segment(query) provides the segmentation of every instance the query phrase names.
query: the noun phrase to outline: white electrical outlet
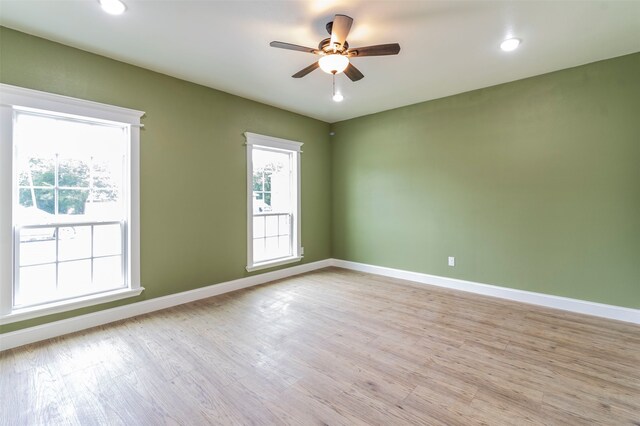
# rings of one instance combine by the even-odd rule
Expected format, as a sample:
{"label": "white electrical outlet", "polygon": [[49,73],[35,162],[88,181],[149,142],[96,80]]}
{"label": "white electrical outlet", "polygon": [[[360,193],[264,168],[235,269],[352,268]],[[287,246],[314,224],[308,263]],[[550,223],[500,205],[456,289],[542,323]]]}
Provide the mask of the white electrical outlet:
{"label": "white electrical outlet", "polygon": [[455,266],[455,257],[451,256],[449,256],[448,259],[448,266],[453,266],[451,267]]}
{"label": "white electrical outlet", "polygon": [[303,256],[304,254],[304,247],[301,247],[300,250],[300,255]]}

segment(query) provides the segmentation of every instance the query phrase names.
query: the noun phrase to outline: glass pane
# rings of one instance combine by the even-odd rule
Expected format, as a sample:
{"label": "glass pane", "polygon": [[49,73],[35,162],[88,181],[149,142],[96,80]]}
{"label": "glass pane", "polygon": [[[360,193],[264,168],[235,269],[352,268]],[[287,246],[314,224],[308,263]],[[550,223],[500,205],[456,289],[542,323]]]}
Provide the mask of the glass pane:
{"label": "glass pane", "polygon": [[48,264],[39,266],[21,267],[19,270],[19,284],[16,289],[15,302],[15,306],[30,305],[51,300],[56,298],[56,269],[55,264]]}
{"label": "glass pane", "polygon": [[273,211],[272,202],[272,197],[271,193],[265,193],[264,195],[265,211]]}
{"label": "glass pane", "polygon": [[89,190],[68,190],[59,190],[59,201],[58,211],[60,215],[84,215],[85,205],[89,195]]}
{"label": "glass pane", "polygon": [[96,188],[118,188],[122,186],[124,174],[124,157],[121,155],[114,155],[110,153],[104,153],[98,157],[93,157],[93,186]]}
{"label": "glass pane", "polygon": [[266,219],[266,236],[277,236],[278,234],[278,221],[277,216],[267,216]]}
{"label": "glass pane", "polygon": [[122,270],[122,260],[121,256],[113,256],[104,258],[94,259],[94,279],[93,284],[96,289],[107,289],[123,287],[124,286],[124,282]]}
{"label": "glass pane", "polygon": [[118,223],[113,225],[98,225],[94,226],[94,239],[93,244],[94,256],[118,255],[122,254],[122,244],[121,235],[122,237],[121,227]]}
{"label": "glass pane", "polygon": [[278,237],[267,237],[266,240],[266,249],[265,247],[267,257],[272,258],[279,257],[278,254]]}
{"label": "glass pane", "polygon": [[55,183],[55,161],[53,156],[49,157],[41,157],[36,154],[31,155],[20,156],[18,162],[18,167],[19,185],[24,186],[43,186],[54,187]]}
{"label": "glass pane", "polygon": [[[52,189],[34,189],[36,204],[35,206],[39,211],[49,213],[47,214],[53,215],[55,212],[55,191]],[[49,221],[53,220],[52,218],[48,218]],[[42,216],[43,220],[45,216]]]}
{"label": "glass pane", "polygon": [[56,256],[55,228],[51,227],[45,228],[24,228],[20,229],[20,241],[19,252],[20,266],[56,262]]}
{"label": "glass pane", "polygon": [[88,161],[84,159],[68,158],[61,158],[59,161],[59,187],[88,187],[90,174]]}
{"label": "glass pane", "polygon": [[94,190],[85,205],[84,214],[96,220],[120,220],[124,215],[124,208],[120,192],[116,187],[111,189],[101,190]]}
{"label": "glass pane", "polygon": [[62,227],[58,228],[59,238],[58,245],[59,255],[59,260],[68,260],[90,258],[91,256],[91,226],[76,226],[74,227]]}
{"label": "glass pane", "polygon": [[263,216],[253,217],[253,237],[255,238],[259,238],[264,237],[265,233],[265,217]]}
{"label": "glass pane", "polygon": [[[27,207],[21,204],[16,210],[16,216],[14,219],[15,223],[24,225],[45,224],[54,223],[55,216],[48,211],[42,210],[33,206]],[[43,194],[38,191],[44,191],[42,190],[36,190],[36,193],[40,200],[36,199],[36,202],[40,205],[45,204],[43,198],[48,200],[48,196],[53,196],[53,191],[49,194]],[[41,231],[28,231],[38,233]],[[46,207],[49,208],[48,201]],[[44,190],[48,192],[50,190]]]}
{"label": "glass pane", "polygon": [[283,256],[291,255],[290,238],[289,236],[280,236],[279,239],[278,244],[279,242],[278,250],[282,257]]}
{"label": "glass pane", "polygon": [[278,216],[279,226],[279,235],[288,235],[290,230],[289,221],[290,217],[287,213],[287,215],[280,215]]}
{"label": "glass pane", "polygon": [[59,298],[65,298],[72,297],[93,292],[91,285],[91,260],[79,260],[81,261],[62,262],[58,264],[58,278]]}
{"label": "glass pane", "polygon": [[269,170],[264,172],[264,191],[271,191],[272,189],[271,180],[272,182],[272,172]]}
{"label": "glass pane", "polygon": [[265,260],[266,260],[265,245],[265,240],[263,239],[257,239],[253,241],[253,258],[254,262],[259,262]]}
{"label": "glass pane", "polygon": [[23,207],[33,207],[34,205],[34,198],[35,198],[33,193],[30,189],[26,189],[22,188],[24,189],[19,189],[19,205]]}
{"label": "glass pane", "polygon": [[263,173],[259,172],[258,173],[254,173],[253,178],[253,191],[263,191]]}
{"label": "glass pane", "polygon": [[262,213],[269,211],[269,210],[268,206],[264,203],[265,196],[264,192],[254,192],[253,211],[255,214]]}

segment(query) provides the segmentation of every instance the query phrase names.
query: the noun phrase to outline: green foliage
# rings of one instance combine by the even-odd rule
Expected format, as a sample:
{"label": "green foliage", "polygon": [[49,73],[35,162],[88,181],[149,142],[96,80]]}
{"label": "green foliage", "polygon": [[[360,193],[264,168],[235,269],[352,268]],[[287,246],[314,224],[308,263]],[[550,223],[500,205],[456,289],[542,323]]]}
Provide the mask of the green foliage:
{"label": "green foliage", "polygon": [[[58,213],[63,214],[84,214],[85,206],[90,196],[93,201],[116,201],[118,197],[118,192],[113,183],[106,165],[97,163],[93,163],[93,174],[88,163],[77,159],[63,159],[59,161],[58,172],[58,183],[61,188],[69,189],[58,189]],[[19,204],[26,207],[33,207],[35,198],[35,207],[51,214],[55,214],[55,163],[53,159],[47,158],[30,158],[28,164],[29,170],[22,170],[19,175]],[[30,180],[33,180],[33,187],[45,187],[43,188],[34,188],[32,194]],[[93,181],[93,190],[89,190],[91,178]]]}

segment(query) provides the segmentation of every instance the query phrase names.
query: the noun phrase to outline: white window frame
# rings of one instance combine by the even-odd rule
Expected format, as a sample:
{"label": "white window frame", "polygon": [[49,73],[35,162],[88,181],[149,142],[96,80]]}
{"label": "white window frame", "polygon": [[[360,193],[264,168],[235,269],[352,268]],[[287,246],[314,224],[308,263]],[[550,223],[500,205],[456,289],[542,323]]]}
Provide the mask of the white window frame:
{"label": "white window frame", "polygon": [[[10,323],[136,296],[144,290],[140,282],[140,245],[139,193],[140,126],[140,119],[145,112],[9,85],[0,83],[0,324]],[[17,254],[14,241],[16,234],[13,224],[13,203],[15,198],[13,193],[15,178],[13,131],[14,110],[23,108],[47,111],[57,114],[64,114],[74,117],[86,117],[100,121],[115,123],[128,126],[130,138],[129,149],[129,186],[125,189],[129,191],[127,218],[127,245],[124,253],[128,265],[126,279],[127,287],[95,294],[23,308],[13,308],[14,274],[14,266]]]}
{"label": "white window frame", "polygon": [[[283,265],[300,261],[302,258],[301,233],[301,175],[300,171],[301,149],[303,143],[284,139],[267,136],[248,132],[244,132],[246,140],[247,170],[247,265],[246,270],[250,272],[262,269]],[[278,259],[254,263],[253,256],[253,167],[252,156],[254,147],[293,152],[295,157],[295,165],[292,171],[295,174],[292,179],[296,184],[294,196],[294,213],[292,229],[292,256]]]}

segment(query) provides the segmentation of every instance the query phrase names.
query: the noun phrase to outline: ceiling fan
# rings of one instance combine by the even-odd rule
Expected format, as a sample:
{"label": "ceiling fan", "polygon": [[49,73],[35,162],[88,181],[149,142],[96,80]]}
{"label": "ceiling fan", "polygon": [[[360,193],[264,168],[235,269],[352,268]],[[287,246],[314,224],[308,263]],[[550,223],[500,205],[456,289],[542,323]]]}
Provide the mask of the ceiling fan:
{"label": "ceiling fan", "polygon": [[355,48],[351,48],[346,40],[353,22],[351,17],[337,13],[332,22],[327,23],[326,28],[331,37],[322,40],[319,44],[317,49],[278,41],[271,42],[269,46],[273,47],[305,52],[321,56],[319,60],[294,74],[292,78],[302,78],[319,67],[327,73],[335,75],[342,72],[352,81],[358,81],[365,76],[350,62],[350,58],[357,57],[374,56],[395,55],[399,53],[400,47],[398,43],[385,44]]}

